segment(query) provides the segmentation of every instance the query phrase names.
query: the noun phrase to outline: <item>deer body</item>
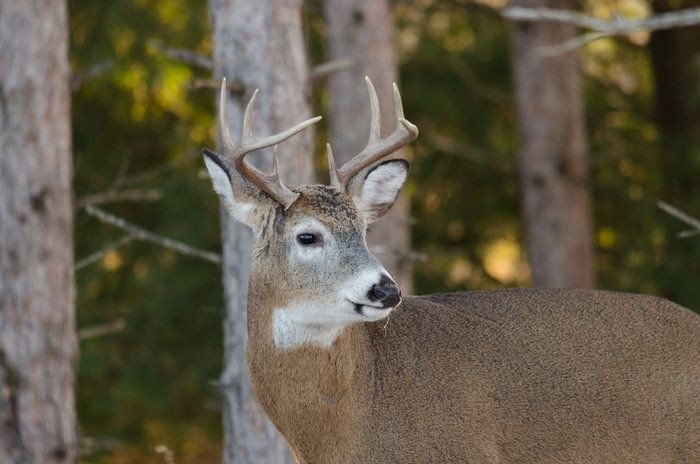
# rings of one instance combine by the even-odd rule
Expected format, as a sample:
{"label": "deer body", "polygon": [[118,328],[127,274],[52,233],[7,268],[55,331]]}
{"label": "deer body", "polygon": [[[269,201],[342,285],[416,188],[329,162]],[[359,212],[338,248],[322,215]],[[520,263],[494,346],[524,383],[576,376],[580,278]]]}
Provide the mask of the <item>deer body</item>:
{"label": "deer body", "polygon": [[306,347],[291,351],[276,349],[264,321],[269,309],[250,307],[249,370],[258,399],[297,454],[300,463],[595,463],[700,463],[700,343],[698,318],[687,310],[662,299],[591,290],[525,289],[518,290],[407,297],[388,320],[349,326],[330,348]]}
{"label": "deer body", "polygon": [[[221,130],[230,159],[205,150],[205,159],[214,187],[231,213],[255,231],[249,290],[247,363],[257,398],[303,464],[378,463],[691,463],[700,462],[700,319],[688,310],[660,298],[590,290],[542,289],[457,293],[401,298],[399,288],[365,246],[365,227],[390,207],[406,177],[407,162],[392,159],[369,169],[373,163],[415,137],[418,131],[404,118],[395,89],[397,131],[385,139],[379,137],[376,95],[368,83],[373,112],[370,142],[359,156],[337,170],[329,150],[332,186],[304,186],[288,189],[275,174],[262,174],[243,160],[248,151],[281,142],[282,135],[257,140],[251,136],[248,105],[241,144],[235,148],[225,123],[225,101],[222,89]],[[307,121],[281,134],[288,137],[309,125]]]}

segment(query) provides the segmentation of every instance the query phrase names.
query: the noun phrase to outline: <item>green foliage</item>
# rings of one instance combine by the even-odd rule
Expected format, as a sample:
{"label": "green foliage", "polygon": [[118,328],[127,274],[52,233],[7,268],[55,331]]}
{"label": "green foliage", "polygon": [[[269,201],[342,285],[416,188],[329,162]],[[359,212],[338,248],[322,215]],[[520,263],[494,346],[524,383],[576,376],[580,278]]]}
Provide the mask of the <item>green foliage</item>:
{"label": "green foliage", "polygon": [[493,251],[492,244],[505,242],[516,243],[519,234],[517,176],[515,161],[515,126],[510,77],[507,32],[504,22],[493,12],[463,7],[444,7],[437,4],[420,12],[410,9],[401,11],[399,42],[405,44],[401,73],[402,87],[407,113],[421,129],[421,135],[415,144],[411,184],[415,222],[413,230],[415,247],[429,257],[425,263],[417,266],[415,288],[418,293],[526,283],[527,275],[516,263],[505,282],[500,282],[486,271],[486,254]]}
{"label": "green foliage", "polygon": [[[73,96],[73,119],[76,197],[115,189],[159,190],[162,200],[155,202],[120,203],[103,207],[147,229],[208,250],[219,250],[218,203],[206,182],[198,177],[200,148],[213,145],[213,94],[189,92],[186,85],[194,78],[207,77],[209,73],[166,58],[158,49],[158,44],[210,53],[206,2],[116,2],[95,0],[70,2],[72,64],[77,73],[98,63],[112,62],[107,72],[85,82]],[[83,327],[102,324],[121,318],[127,323],[123,332],[81,342],[81,355],[78,384],[79,415],[83,435],[105,443],[117,443],[113,450],[85,457],[85,462],[163,462],[152,449],[161,442],[173,449],[180,462],[219,460],[220,451],[218,390],[211,384],[218,376],[222,359],[221,328],[222,289],[218,266],[143,243],[133,242],[76,273],[78,288],[78,325]],[[78,211],[76,229],[76,257],[83,257],[124,235]]]}
{"label": "green foliage", "polygon": [[[412,174],[408,189],[413,201],[415,250],[428,255],[426,262],[417,263],[415,288],[418,293],[529,284],[529,273],[521,242],[517,164],[517,143],[507,24],[490,9],[466,3],[421,2],[421,6],[402,4],[397,11],[402,93],[408,117],[419,125],[422,135],[414,145]],[[158,47],[183,47],[209,57],[211,43],[206,2],[181,0],[165,2],[136,1],[74,0],[70,2],[72,63],[77,73],[109,59],[109,70],[84,82],[74,95],[73,114],[76,198],[113,189],[157,189],[162,194],[158,202],[120,202],[103,207],[151,231],[209,250],[219,250],[218,201],[200,176],[199,148],[214,145],[213,93],[187,89],[193,79],[211,77],[209,72],[165,57]],[[217,379],[221,363],[222,286],[218,267],[147,243],[132,242],[77,272],[79,327],[86,327],[124,318],[127,327],[119,333],[82,341],[79,380],[79,412],[83,435],[113,446],[84,457],[85,462],[164,462],[153,448],[162,442],[174,451],[178,463],[218,461],[220,455],[219,398],[211,381]],[[686,227],[654,206],[658,198],[700,216],[700,141],[696,134],[680,138],[661,133],[653,120],[654,82],[646,48],[615,38],[591,44],[582,52],[596,229],[599,282],[602,288],[651,293],[665,296],[694,309],[700,309],[700,238],[675,238]],[[76,221],[76,255],[79,259],[124,236],[79,210]],[[306,7],[311,62],[323,61],[323,29],[317,1]],[[316,89],[316,106],[322,106],[322,89]]]}

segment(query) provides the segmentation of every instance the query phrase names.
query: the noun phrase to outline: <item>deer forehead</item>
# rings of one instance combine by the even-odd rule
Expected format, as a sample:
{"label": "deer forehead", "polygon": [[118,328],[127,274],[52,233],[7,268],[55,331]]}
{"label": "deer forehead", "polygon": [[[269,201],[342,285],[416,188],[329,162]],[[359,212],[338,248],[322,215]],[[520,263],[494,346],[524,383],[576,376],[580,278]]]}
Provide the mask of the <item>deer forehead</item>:
{"label": "deer forehead", "polygon": [[299,198],[288,210],[290,224],[297,224],[305,218],[310,217],[323,224],[335,235],[357,234],[364,235],[365,224],[359,211],[347,194],[333,187],[321,185],[304,186],[296,189],[300,194]]}

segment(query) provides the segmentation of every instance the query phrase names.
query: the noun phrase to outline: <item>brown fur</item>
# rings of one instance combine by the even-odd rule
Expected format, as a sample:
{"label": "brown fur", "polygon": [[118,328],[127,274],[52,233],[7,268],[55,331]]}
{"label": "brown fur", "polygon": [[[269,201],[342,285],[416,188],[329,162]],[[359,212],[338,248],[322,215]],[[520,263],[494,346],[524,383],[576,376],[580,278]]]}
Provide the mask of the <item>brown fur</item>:
{"label": "brown fur", "polygon": [[693,463],[700,462],[700,319],[684,308],[659,298],[588,290],[533,289],[407,297],[388,321],[349,326],[329,350],[307,347],[284,351],[276,350],[267,328],[274,297],[254,279],[251,284],[250,329],[248,364],[257,397],[303,463],[463,463]]}

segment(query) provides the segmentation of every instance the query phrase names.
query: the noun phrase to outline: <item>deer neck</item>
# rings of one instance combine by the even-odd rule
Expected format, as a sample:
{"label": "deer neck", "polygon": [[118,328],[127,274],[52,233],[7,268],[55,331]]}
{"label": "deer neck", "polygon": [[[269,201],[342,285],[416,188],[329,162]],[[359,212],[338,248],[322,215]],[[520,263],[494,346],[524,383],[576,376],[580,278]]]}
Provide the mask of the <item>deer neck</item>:
{"label": "deer neck", "polygon": [[[288,308],[282,299],[274,295],[273,285],[266,284],[263,279],[251,279],[248,306],[248,341],[247,362],[256,396],[276,426],[298,452],[321,460],[339,446],[351,447],[356,441],[352,431],[359,429],[356,423],[370,405],[362,403],[369,397],[367,393],[372,387],[372,380],[369,340],[368,335],[361,324],[338,328],[296,326],[292,324],[280,330],[280,308]],[[318,440],[318,436],[334,436],[347,443],[324,443]],[[281,330],[288,340],[295,338],[301,343],[290,346],[279,340]],[[312,443],[315,449],[307,449]]]}

